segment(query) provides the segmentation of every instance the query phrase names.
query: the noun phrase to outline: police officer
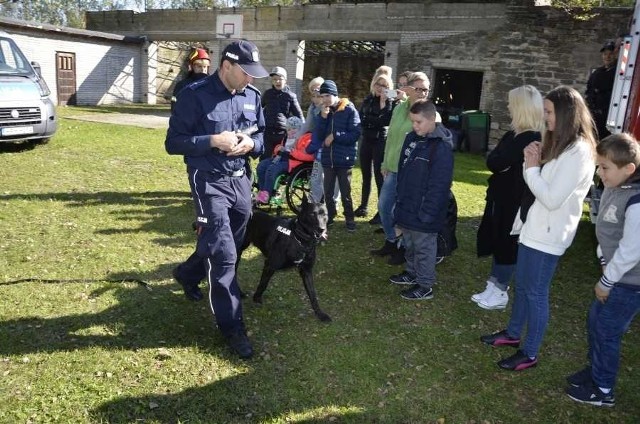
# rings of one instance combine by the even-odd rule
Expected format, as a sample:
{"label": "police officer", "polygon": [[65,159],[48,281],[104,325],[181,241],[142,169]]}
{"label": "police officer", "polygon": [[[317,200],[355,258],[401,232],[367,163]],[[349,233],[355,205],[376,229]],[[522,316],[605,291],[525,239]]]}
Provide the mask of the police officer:
{"label": "police officer", "polygon": [[611,134],[606,127],[606,121],[607,117],[614,84],[616,63],[617,58],[614,54],[616,44],[612,41],[607,41],[600,50],[603,65],[595,69],[591,74],[588,80],[585,94],[585,98],[595,123],[598,134],[598,139],[600,140]]}
{"label": "police officer", "polygon": [[189,84],[207,76],[209,72],[210,62],[209,56],[206,50],[201,48],[196,48],[189,54],[188,61],[188,72],[186,76],[175,85],[172,98],[171,99],[171,111],[174,110],[178,94]]}
{"label": "police officer", "polygon": [[267,77],[268,73],[259,62],[258,48],[248,40],[233,41],[223,50],[218,71],[213,74],[186,87],[179,96],[170,120],[165,145],[168,154],[184,155],[196,213],[198,236],[195,252],[184,262],[173,270],[173,276],[183,288],[186,298],[198,301],[204,297],[198,286],[199,282],[206,277],[209,283],[209,302],[218,327],[233,351],[241,358],[251,358],[253,351],[244,326],[240,292],[235,271],[237,246],[242,243],[251,211],[250,181],[245,172],[246,155],[259,156],[263,147],[264,118],[262,113],[260,92],[250,84],[257,78]]}

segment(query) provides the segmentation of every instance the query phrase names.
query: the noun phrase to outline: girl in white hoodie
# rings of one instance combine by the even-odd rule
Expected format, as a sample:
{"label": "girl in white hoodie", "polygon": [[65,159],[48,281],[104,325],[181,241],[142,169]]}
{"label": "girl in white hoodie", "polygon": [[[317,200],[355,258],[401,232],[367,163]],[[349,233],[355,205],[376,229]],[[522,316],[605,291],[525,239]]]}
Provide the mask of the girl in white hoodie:
{"label": "girl in white hoodie", "polygon": [[503,369],[518,371],[537,365],[537,356],[549,319],[549,288],[559,259],[573,241],[582,213],[582,204],[591,184],[595,170],[595,145],[593,121],[583,98],[575,89],[567,86],[560,86],[548,93],[544,101],[545,120],[547,128],[542,142],[532,142],[524,150],[524,162],[523,173],[525,181],[532,194],[533,203],[524,201],[514,223],[514,231],[519,231],[519,247],[516,268],[515,300],[507,328],[499,332],[481,337],[481,341],[489,345],[519,347],[525,325],[527,330],[522,347],[513,355],[498,362],[498,366]]}

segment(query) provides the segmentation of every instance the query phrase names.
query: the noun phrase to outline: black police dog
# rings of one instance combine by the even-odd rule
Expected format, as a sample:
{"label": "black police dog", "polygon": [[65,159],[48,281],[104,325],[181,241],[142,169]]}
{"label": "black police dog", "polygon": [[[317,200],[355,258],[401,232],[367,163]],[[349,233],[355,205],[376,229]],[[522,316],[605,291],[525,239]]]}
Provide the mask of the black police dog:
{"label": "black police dog", "polygon": [[294,218],[277,217],[259,210],[254,210],[247,227],[246,237],[238,255],[236,267],[239,265],[241,253],[251,244],[257,247],[265,257],[264,264],[259,284],[253,296],[253,302],[262,303],[262,296],[275,272],[281,270],[297,267],[301,277],[312,307],[317,317],[322,321],[331,321],[330,317],[320,309],[317,298],[313,278],[313,269],[316,259],[316,248],[326,233],[328,217],[326,207],[323,203],[310,203],[304,195],[299,215]]}

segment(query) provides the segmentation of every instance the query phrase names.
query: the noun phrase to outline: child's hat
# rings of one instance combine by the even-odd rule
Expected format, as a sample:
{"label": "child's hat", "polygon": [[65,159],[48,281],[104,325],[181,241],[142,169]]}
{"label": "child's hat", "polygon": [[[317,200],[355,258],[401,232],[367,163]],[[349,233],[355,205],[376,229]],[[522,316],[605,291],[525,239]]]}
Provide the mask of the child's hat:
{"label": "child's hat", "polygon": [[338,91],[337,86],[335,82],[331,80],[325,80],[321,86],[320,87],[320,91],[319,89],[320,94],[329,94],[334,96],[338,96]]}
{"label": "child's hat", "polygon": [[303,123],[302,119],[296,116],[292,116],[287,119],[287,129],[299,129],[302,127]]}
{"label": "child's hat", "polygon": [[189,62],[192,63],[196,61],[197,60],[205,60],[210,61],[209,55],[208,54],[206,50],[201,48],[196,48],[189,56]]}

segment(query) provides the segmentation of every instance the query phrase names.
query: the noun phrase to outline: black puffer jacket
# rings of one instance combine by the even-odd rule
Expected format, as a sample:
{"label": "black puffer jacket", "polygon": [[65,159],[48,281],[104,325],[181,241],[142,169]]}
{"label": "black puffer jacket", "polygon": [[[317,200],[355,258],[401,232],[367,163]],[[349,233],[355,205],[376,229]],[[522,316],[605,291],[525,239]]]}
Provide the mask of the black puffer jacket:
{"label": "black puffer jacket", "polygon": [[374,142],[378,141],[382,142],[386,142],[387,133],[393,110],[394,105],[391,99],[387,99],[383,108],[380,107],[380,97],[369,94],[364,100],[359,112],[360,116],[364,142]]}
{"label": "black puffer jacket", "polygon": [[262,97],[262,104],[264,111],[265,122],[267,130],[286,131],[286,121],[288,117],[295,116],[300,118],[304,121],[303,113],[298,101],[296,94],[292,92],[287,85],[282,90],[278,90],[273,87],[265,91]]}

